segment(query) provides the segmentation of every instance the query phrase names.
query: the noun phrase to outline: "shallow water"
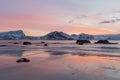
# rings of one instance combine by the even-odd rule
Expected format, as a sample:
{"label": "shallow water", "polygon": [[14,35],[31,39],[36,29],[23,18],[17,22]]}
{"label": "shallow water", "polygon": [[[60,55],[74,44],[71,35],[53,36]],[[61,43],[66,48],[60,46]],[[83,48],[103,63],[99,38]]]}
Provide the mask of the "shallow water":
{"label": "shallow water", "polygon": [[[32,45],[26,45],[28,46],[22,45],[22,42],[24,41],[0,41],[0,44],[3,45],[8,45],[6,46],[0,47],[0,80],[120,80],[120,63],[120,44],[114,45],[95,44],[91,44],[79,45],[75,44],[75,41],[44,41],[49,44],[47,45],[49,46],[43,46],[43,44],[39,43],[42,41],[31,41],[32,43]],[[30,60],[30,62],[26,63],[16,63],[16,60],[22,58],[24,57]],[[15,42],[19,42],[19,44],[12,44]],[[111,41],[114,42],[120,42],[118,41]]]}

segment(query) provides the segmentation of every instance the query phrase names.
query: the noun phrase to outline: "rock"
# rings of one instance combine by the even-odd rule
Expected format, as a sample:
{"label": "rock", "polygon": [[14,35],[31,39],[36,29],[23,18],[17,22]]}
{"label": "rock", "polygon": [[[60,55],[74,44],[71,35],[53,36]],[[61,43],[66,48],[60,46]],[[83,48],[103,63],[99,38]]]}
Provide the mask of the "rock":
{"label": "rock", "polygon": [[14,42],[13,44],[20,44],[18,42]]}
{"label": "rock", "polygon": [[107,40],[97,40],[99,41],[95,42],[95,44],[119,44],[117,43],[111,43]]}
{"label": "rock", "polygon": [[44,44],[44,46],[48,46],[48,44]]}
{"label": "rock", "polygon": [[30,42],[23,42],[23,45],[32,45],[32,43]]}
{"label": "rock", "polygon": [[16,61],[17,63],[24,62],[30,62],[30,60],[26,58],[22,58]]}
{"label": "rock", "polygon": [[76,44],[82,45],[87,43],[88,44],[92,43],[88,40],[78,40],[77,39]]}
{"label": "rock", "polygon": [[98,40],[98,41],[94,43],[96,44],[107,44],[111,43],[107,40]]}
{"label": "rock", "polygon": [[41,41],[41,43],[46,43],[43,41]]}

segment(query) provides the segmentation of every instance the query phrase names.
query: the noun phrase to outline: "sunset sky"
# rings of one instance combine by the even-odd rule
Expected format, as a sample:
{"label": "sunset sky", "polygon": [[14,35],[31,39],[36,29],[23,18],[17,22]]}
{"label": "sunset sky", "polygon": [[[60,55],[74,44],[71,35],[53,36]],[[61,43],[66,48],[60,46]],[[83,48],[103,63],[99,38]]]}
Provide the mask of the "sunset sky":
{"label": "sunset sky", "polygon": [[62,31],[71,34],[75,33],[77,34],[81,33],[94,34],[115,34],[120,33],[120,0],[0,0],[0,32],[15,30],[22,30],[28,35],[36,36],[43,35],[52,31]]}

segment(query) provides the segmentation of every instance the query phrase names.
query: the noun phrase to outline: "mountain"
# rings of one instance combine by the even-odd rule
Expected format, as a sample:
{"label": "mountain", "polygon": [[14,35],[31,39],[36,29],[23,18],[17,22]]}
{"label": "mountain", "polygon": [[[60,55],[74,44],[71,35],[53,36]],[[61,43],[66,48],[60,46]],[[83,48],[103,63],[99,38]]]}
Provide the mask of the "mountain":
{"label": "mountain", "polygon": [[70,35],[74,40],[78,40],[78,35],[77,34],[74,34]]}
{"label": "mountain", "polygon": [[94,38],[94,36],[92,35],[87,34],[83,33],[82,33],[78,35],[78,40],[93,40]]}
{"label": "mountain", "polygon": [[25,39],[28,40],[41,40],[41,37],[30,36],[26,36]]}
{"label": "mountain", "polygon": [[115,34],[101,35],[91,35],[83,33],[76,35],[78,34],[74,34],[70,35],[63,32],[56,31],[52,32],[49,33],[43,36],[36,37],[34,36],[25,36],[24,32],[21,30],[16,30],[16,31],[2,32],[0,32],[0,40],[107,40],[105,39],[110,40],[120,40],[120,34]]}
{"label": "mountain", "polygon": [[25,37],[25,35],[23,31],[21,30],[16,30],[18,31],[14,31],[4,32],[0,32],[0,40],[18,40],[26,38]]}
{"label": "mountain", "polygon": [[94,39],[97,40],[120,40],[120,34],[109,34],[105,35],[94,35]]}
{"label": "mountain", "polygon": [[41,37],[42,40],[74,40],[74,38],[73,38],[69,35],[63,32],[54,31],[54,32],[49,33],[46,35]]}
{"label": "mountain", "polygon": [[74,38],[76,40],[93,40],[94,38],[94,36],[92,35],[87,34],[83,33],[82,33],[78,35],[74,34],[71,35],[73,39]]}
{"label": "mountain", "polygon": [[100,35],[91,35],[83,33],[79,34],[80,35],[74,34],[70,35],[63,32],[54,31],[54,32],[49,33],[46,35],[38,38],[38,39],[47,40],[120,40],[120,34],[114,34]]}

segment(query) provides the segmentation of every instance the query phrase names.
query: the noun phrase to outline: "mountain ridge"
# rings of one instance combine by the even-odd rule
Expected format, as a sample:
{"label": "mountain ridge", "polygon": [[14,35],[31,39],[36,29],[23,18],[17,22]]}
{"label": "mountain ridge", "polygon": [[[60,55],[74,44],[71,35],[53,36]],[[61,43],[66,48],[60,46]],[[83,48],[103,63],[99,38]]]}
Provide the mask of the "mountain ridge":
{"label": "mountain ridge", "polygon": [[120,40],[120,34],[112,34],[98,35],[92,35],[83,33],[77,34],[70,34],[72,35],[63,32],[61,31],[53,31],[45,35],[37,37],[35,36],[26,36],[24,32],[25,31],[19,30],[14,30],[16,31],[1,32],[0,33],[0,40],[106,40],[104,39],[111,40]]}

